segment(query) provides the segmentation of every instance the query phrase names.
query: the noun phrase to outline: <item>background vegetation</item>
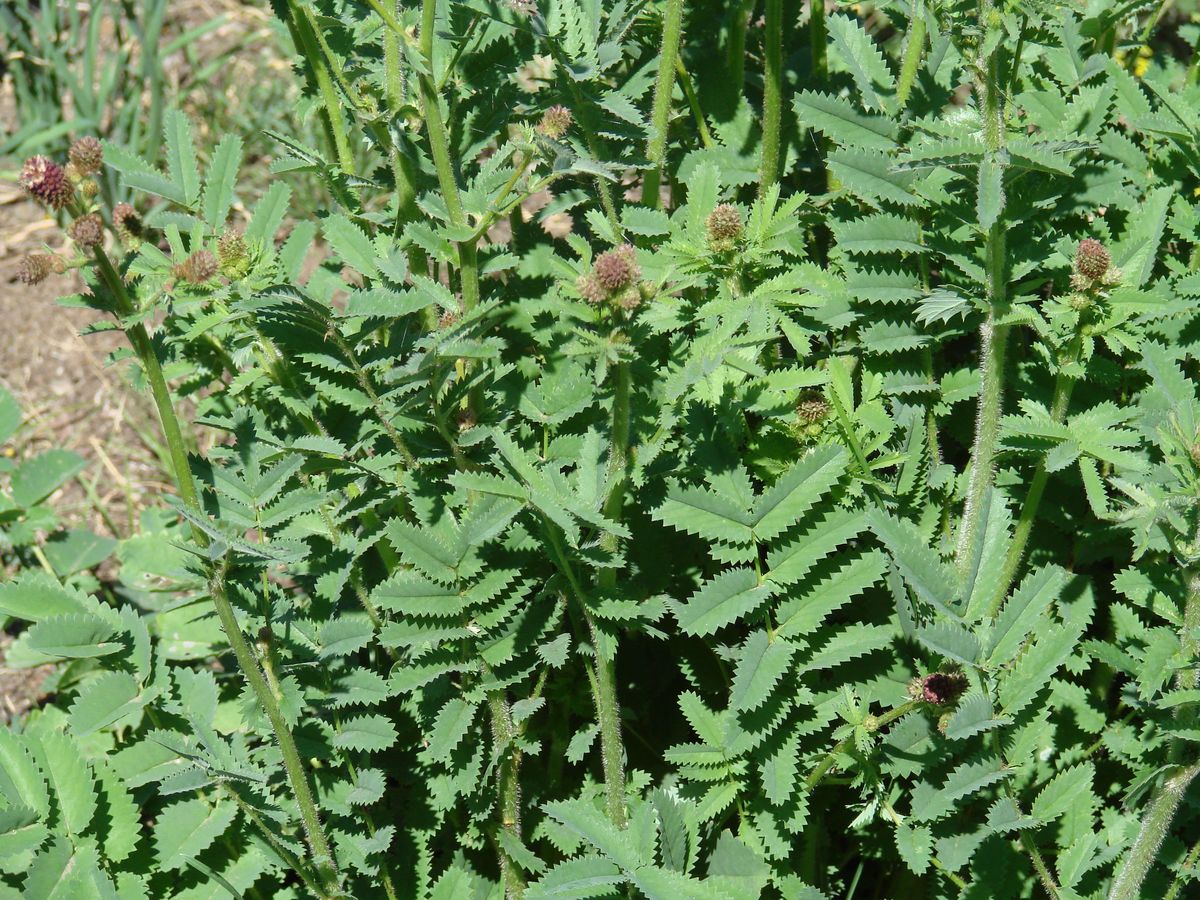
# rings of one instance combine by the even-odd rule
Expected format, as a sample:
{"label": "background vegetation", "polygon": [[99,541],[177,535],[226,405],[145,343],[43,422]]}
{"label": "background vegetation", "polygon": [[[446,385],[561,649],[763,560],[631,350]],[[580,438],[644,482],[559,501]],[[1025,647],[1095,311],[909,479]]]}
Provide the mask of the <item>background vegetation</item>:
{"label": "background vegetation", "polygon": [[9,727],[0,732],[0,895],[35,897],[1181,897],[1196,889],[1200,591],[1200,405],[1195,392],[1200,253],[1200,93],[1192,11],[1171,4],[915,3],[837,8],[795,2],[322,0],[181,10],[167,3],[19,3],[0,8],[14,210],[26,198],[13,246],[46,238],[7,267],[18,312],[47,290],[110,362],[67,377],[72,422],[27,373],[42,351],[28,340],[2,376],[25,397],[0,392],[0,517]]}

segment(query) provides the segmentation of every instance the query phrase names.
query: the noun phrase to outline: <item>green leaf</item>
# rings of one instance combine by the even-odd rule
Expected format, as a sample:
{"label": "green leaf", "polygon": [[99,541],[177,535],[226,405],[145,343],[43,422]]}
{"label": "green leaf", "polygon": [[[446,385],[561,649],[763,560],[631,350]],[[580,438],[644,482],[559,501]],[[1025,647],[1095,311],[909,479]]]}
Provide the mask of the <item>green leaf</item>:
{"label": "green leaf", "polygon": [[23,462],[12,475],[11,488],[13,501],[21,507],[31,507],[48,497],[87,466],[87,460],[70,450],[52,449]]}
{"label": "green leaf", "polygon": [[164,116],[165,153],[169,177],[176,190],[182,206],[193,207],[200,197],[200,176],[189,122],[186,116],[176,109],[170,109]]}
{"label": "green leaf", "polygon": [[259,241],[269,247],[287,212],[291,194],[291,188],[285,181],[272,181],[266,192],[255,206],[253,214],[244,234],[248,241]]}
{"label": "green leaf", "polygon": [[428,737],[428,746],[425,752],[432,760],[448,761],[454,750],[469,731],[474,718],[477,705],[455,697],[448,701],[439,711],[433,728]]}
{"label": "green leaf", "polygon": [[802,90],[795,95],[793,103],[798,119],[801,124],[820,131],[832,140],[846,147],[886,151],[894,149],[899,129],[898,124],[888,117],[858,111],[846,98],[812,91]]}
{"label": "green leaf", "polygon": [[[564,898],[568,899],[611,896],[611,889],[624,883],[626,879],[620,868],[606,858],[592,855],[570,859],[552,868],[537,882],[529,886],[525,896],[531,900],[542,898]],[[463,895],[455,893],[454,899]]]}
{"label": "green leaf", "polygon": [[901,823],[896,826],[895,836],[897,851],[902,859],[911,871],[918,875],[923,873],[928,868],[932,854],[932,835],[929,829],[924,825],[911,826]]}
{"label": "green leaf", "polygon": [[756,709],[768,700],[770,693],[788,669],[795,646],[783,640],[770,640],[764,630],[757,630],[750,636],[743,648],[730,690],[729,709],[744,711]]}
{"label": "green leaf", "polygon": [[665,502],[652,512],[653,517],[664,524],[708,540],[723,541],[740,544],[749,543],[753,538],[752,523],[754,518],[726,496],[704,489],[670,484]]}
{"label": "green leaf", "polygon": [[1012,771],[1001,766],[997,759],[983,759],[976,762],[966,762],[960,765],[950,774],[941,788],[934,788],[926,782],[919,782],[912,792],[910,819],[919,822],[932,822],[943,817],[951,812],[956,802],[986,787],[1012,775]]}
{"label": "green leaf", "polygon": [[398,737],[396,729],[388,719],[381,715],[367,715],[348,719],[343,721],[332,739],[333,747],[358,751],[378,751],[385,750],[394,745]]}
{"label": "green leaf", "polygon": [[901,574],[922,601],[929,603],[948,615],[957,618],[955,609],[958,593],[957,579],[951,568],[940,560],[913,525],[904,520],[896,519],[879,509],[874,509],[868,515],[869,528],[888,550]]}
{"label": "green leaf", "polygon": [[379,276],[375,260],[376,253],[372,242],[359,227],[342,214],[334,214],[323,219],[322,230],[325,238],[333,249],[342,260],[365,276],[372,278]]}
{"label": "green leaf", "polygon": [[896,170],[893,165],[894,159],[884,153],[852,147],[832,151],[827,158],[827,164],[842,186],[860,198],[876,207],[884,201],[906,206],[923,205],[924,201],[909,189],[914,176],[908,172]]}
{"label": "green leaf", "polygon": [[963,740],[985,731],[1007,724],[1011,724],[1011,719],[1007,717],[994,717],[990,699],[986,694],[979,692],[969,694],[960,700],[959,704],[947,721],[944,731],[945,736],[952,740]]}
{"label": "green leaf", "polygon": [[989,152],[983,158],[979,167],[977,193],[977,220],[982,231],[987,232],[999,218],[1005,203],[1003,183],[1003,167],[994,154]]}
{"label": "green leaf", "polygon": [[321,628],[319,641],[321,646],[320,655],[322,659],[351,655],[371,643],[374,636],[374,628],[367,615],[348,614],[327,621]]}
{"label": "green leaf", "polygon": [[930,626],[918,626],[913,634],[919,641],[938,654],[966,665],[975,666],[978,662],[981,652],[979,641],[973,634],[961,626],[953,622],[942,620]]}
{"label": "green leaf", "polygon": [[84,737],[109,726],[140,707],[138,682],[131,674],[118,671],[108,671],[87,682],[80,691],[70,711],[69,720],[72,732],[78,737]]}
{"label": "green leaf", "polygon": [[97,788],[91,769],[73,738],[61,732],[46,732],[40,736],[40,759],[42,770],[49,781],[63,824],[71,834],[80,834],[87,828],[97,809]]}
{"label": "green leaf", "polygon": [[865,528],[867,523],[866,517],[861,511],[837,509],[832,511],[816,522],[798,538],[771,552],[768,557],[769,571],[765,577],[770,581],[780,585],[790,585],[800,581],[815,564],[853,538]]}
{"label": "green leaf", "polygon": [[34,810],[22,805],[16,805],[0,810],[0,865],[4,864],[7,859],[29,853],[39,848],[50,834],[50,830],[40,820],[38,813]]}
{"label": "green leaf", "polygon": [[10,805],[26,807],[33,810],[42,818],[49,814],[49,796],[45,782],[27,749],[25,739],[6,729],[0,729],[0,794]]}
{"label": "green leaf", "polygon": [[12,581],[0,583],[0,613],[27,621],[38,622],[50,617],[87,612],[87,608],[82,599],[64,589],[44,571],[23,571]]}
{"label": "green leaf", "polygon": [[1046,685],[1051,677],[1070,656],[1081,633],[1076,627],[1054,624],[1040,629],[1033,646],[1020,657],[999,687],[999,697],[1003,714],[1014,716],[1027,706]]}
{"label": "green leaf", "polygon": [[1049,823],[1081,805],[1081,798],[1091,795],[1094,767],[1089,761],[1059,772],[1040,792],[1032,805],[1031,815],[1042,823]]}
{"label": "green leaf", "polygon": [[95,534],[87,529],[71,529],[54,534],[43,544],[43,550],[55,572],[64,577],[95,567],[109,558],[118,545],[118,541],[112,538]]}
{"label": "green leaf", "polygon": [[694,635],[707,635],[757,610],[774,592],[774,585],[768,582],[760,583],[754,571],[750,569],[734,569],[723,572],[707,582],[684,603],[672,603],[672,608],[681,629],[686,633]]}
{"label": "green leaf", "polygon": [[242,143],[240,137],[230,133],[224,136],[218,144],[208,169],[204,188],[203,205],[203,215],[206,223],[215,230],[219,230],[223,227],[233,202],[234,188],[241,159]]}
{"label": "green leaf", "polygon": [[87,658],[103,656],[119,651],[123,646],[120,642],[107,640],[114,635],[114,628],[110,623],[93,615],[77,613],[46,618],[34,625],[29,631],[27,640],[30,647],[45,655],[67,658]]}
{"label": "green leaf", "polygon": [[547,815],[573,832],[627,873],[640,867],[643,861],[636,849],[628,832],[619,830],[601,813],[586,801],[573,800],[545,803],[542,808]]}
{"label": "green leaf", "polygon": [[834,486],[845,472],[848,458],[844,449],[836,445],[825,445],[809,454],[789,469],[756,503],[752,524],[753,535],[759,541],[768,542],[790,528],[804,516],[812,506]]}
{"label": "green leaf", "polygon": [[217,840],[231,825],[238,809],[233,803],[219,802],[214,806],[200,799],[190,799],[177,802],[165,807],[159,815],[154,832],[154,841],[159,864],[165,870],[182,869],[191,858],[196,858]]}
{"label": "green leaf", "polygon": [[1017,589],[1008,600],[997,618],[990,635],[988,661],[989,666],[1003,665],[1015,658],[1022,644],[1044,618],[1044,614],[1053,602],[1059,596],[1069,577],[1066,571],[1057,566],[1043,566],[1026,575]]}
{"label": "green leaf", "polygon": [[834,51],[846,66],[854,80],[864,107],[885,110],[896,91],[894,75],[874,41],[862,28],[857,17],[835,14],[827,18],[827,27]]}
{"label": "green leaf", "polygon": [[922,245],[920,230],[917,223],[889,213],[881,213],[855,220],[832,222],[832,228],[837,246],[842,252],[857,255],[873,253],[890,253],[895,252],[924,253],[927,249]]}
{"label": "green leaf", "polygon": [[786,600],[779,605],[776,612],[777,627],[776,635],[781,638],[789,638],[808,634],[817,629],[827,617],[858,595],[882,579],[886,566],[886,558],[881,551],[874,550],[849,560],[846,564],[804,592],[801,596]]}
{"label": "green leaf", "polygon": [[456,589],[438,584],[412,571],[402,571],[378,585],[372,593],[372,601],[384,610],[408,616],[427,617],[447,617],[460,615],[466,607],[468,601]]}

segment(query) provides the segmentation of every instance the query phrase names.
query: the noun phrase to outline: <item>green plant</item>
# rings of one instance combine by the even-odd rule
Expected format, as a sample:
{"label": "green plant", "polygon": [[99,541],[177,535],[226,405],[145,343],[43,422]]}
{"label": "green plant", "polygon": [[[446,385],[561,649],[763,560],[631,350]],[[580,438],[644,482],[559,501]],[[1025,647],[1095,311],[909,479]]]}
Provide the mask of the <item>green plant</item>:
{"label": "green plant", "polygon": [[[113,605],[28,573],[0,588],[0,609],[29,623],[44,659],[66,659],[74,677],[0,752],[9,884],[35,894],[49,873],[68,871],[72,890],[141,895],[483,896],[820,897],[866,890],[888,897],[1176,897],[1193,885],[1200,824],[1185,796],[1200,763],[1195,750],[1200,455],[1196,397],[1197,131],[1189,69],[1164,52],[1137,78],[1116,60],[1151,34],[1131,10],[916,3],[861,19],[838,11],[810,16],[800,43],[796,4],[768,2],[761,30],[746,4],[422,3],[278,2],[332,154],[283,133],[275,170],[319,177],[333,206],[289,222],[290,186],[281,179],[235,218],[241,138],[223,135],[202,171],[186,116],[166,113],[162,166],[107,142],[104,166],[154,206],[141,224],[94,201],[48,158],[24,169],[29,192],[68,211],[89,305],[128,337],[131,378],[152,390],[180,497],[155,525],[172,533],[179,555],[153,564],[168,598]],[[182,398],[221,440],[201,457],[182,440]],[[745,63],[734,95],[702,61],[723,51]],[[557,239],[536,226],[569,211],[573,228]],[[181,647],[178,610],[203,638]]]}

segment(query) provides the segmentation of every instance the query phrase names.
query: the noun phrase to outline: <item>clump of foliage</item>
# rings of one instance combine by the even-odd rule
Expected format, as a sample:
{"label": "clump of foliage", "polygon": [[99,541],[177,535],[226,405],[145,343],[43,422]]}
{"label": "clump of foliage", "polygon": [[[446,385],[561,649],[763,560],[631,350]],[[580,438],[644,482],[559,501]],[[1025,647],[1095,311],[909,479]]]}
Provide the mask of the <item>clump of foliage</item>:
{"label": "clump of foliage", "polygon": [[[1185,793],[1197,774],[1200,407],[1194,388],[1200,248],[1194,78],[1167,53],[1140,65],[1152,24],[1132,7],[912,3],[858,17],[768,0],[761,21],[753,4],[427,1],[421,6],[276,0],[327,131],[324,149],[282,135],[275,171],[315,173],[336,201],[315,221],[291,219],[284,176],[234,225],[241,138],[226,134],[202,171],[186,117],[165,115],[164,168],[106,142],[102,160],[142,208],[97,205],[90,172],[42,157],[26,165],[25,187],[69,216],[87,304],[129,339],[118,359],[154,396],[175,474],[171,601],[112,603],[29,574],[0,586],[0,610],[27,622],[29,650],[69,662],[56,701],[0,737],[0,865],[6,885],[32,896],[188,896],[833,897],[873,885],[883,897],[1178,897],[1194,885],[1200,825]],[[205,457],[190,453],[179,418],[187,398],[199,425],[225,435]]]}

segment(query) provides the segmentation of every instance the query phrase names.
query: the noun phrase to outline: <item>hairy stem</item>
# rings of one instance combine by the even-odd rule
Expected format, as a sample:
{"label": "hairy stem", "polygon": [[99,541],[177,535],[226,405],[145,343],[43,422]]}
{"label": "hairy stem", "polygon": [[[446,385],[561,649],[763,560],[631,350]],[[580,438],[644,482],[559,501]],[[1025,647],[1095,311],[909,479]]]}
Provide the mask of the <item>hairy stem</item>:
{"label": "hairy stem", "polygon": [[764,83],[762,119],[763,139],[761,155],[759,193],[761,197],[779,178],[782,113],[782,88],[783,72],[782,58],[783,0],[766,0],[765,10],[766,24],[764,55]]}
{"label": "hairy stem", "polygon": [[745,48],[746,33],[757,0],[740,0],[732,12],[733,19],[730,25],[728,43],[726,49],[726,68],[729,75],[731,91],[736,95],[740,95],[744,82]]}
{"label": "hairy stem", "polygon": [[342,171],[348,174],[354,174],[355,168],[348,138],[348,130],[330,69],[318,43],[318,36],[314,34],[312,22],[303,14],[307,11],[294,0],[288,0],[289,26],[293,39],[313,74],[320,94],[328,131],[335,148]]}
{"label": "hairy stem", "polygon": [[[1049,475],[1044,459],[1038,463],[1026,494],[995,594],[989,604],[986,614],[991,618],[997,614],[1015,580],[1023,559]],[[1061,372],[1056,377],[1051,409],[1051,420],[1057,424],[1064,420],[1074,386],[1075,380]]]}
{"label": "hairy stem", "polygon": [[661,169],[666,150],[671,99],[676,73],[676,60],[678,56],[682,29],[683,0],[667,0],[663,23],[662,38],[654,96],[650,138],[646,155],[652,167],[646,173],[643,184],[643,203],[652,208],[658,208],[660,204]]}
{"label": "hairy stem", "polygon": [[1137,900],[1143,896],[1141,889],[1143,881],[1155,862],[1159,848],[1168,833],[1178,806],[1189,785],[1200,771],[1200,764],[1194,764],[1183,768],[1178,768],[1164,778],[1145,809],[1138,835],[1121,863],[1108,895],[1108,900]]}
{"label": "hairy stem", "polygon": [[[1186,743],[1182,738],[1171,738],[1168,754],[1176,768],[1161,781],[1143,813],[1141,826],[1135,841],[1122,862],[1110,889],[1109,900],[1133,900],[1142,896],[1141,885],[1156,860],[1159,848],[1169,831],[1179,804],[1190,783],[1200,771],[1200,763],[1193,762],[1183,767],[1178,767],[1186,751]],[[1195,633],[1200,626],[1200,571],[1192,570],[1188,574],[1184,619],[1180,632],[1180,644],[1186,660],[1194,664],[1200,645]],[[1180,669],[1175,686],[1181,690],[1194,689],[1200,682],[1200,671],[1192,665]],[[1192,728],[1195,720],[1194,704],[1183,704],[1176,708],[1176,720],[1180,728]]]}
{"label": "hairy stem", "polygon": [[[467,224],[455,172],[455,167],[441,110],[439,94],[433,69],[433,41],[436,24],[437,0],[423,0],[421,27],[417,49],[425,60],[426,69],[418,78],[422,112],[426,125],[431,154],[442,194],[452,225],[463,227]],[[457,243],[463,307],[467,311],[476,306],[480,297],[478,269],[477,248],[473,239]],[[412,42],[412,37],[405,31],[393,13],[386,8],[380,0],[368,0],[368,4],[400,40]]]}
{"label": "hairy stem", "polygon": [[[521,807],[519,778],[520,752],[514,741],[515,733],[510,708],[502,691],[488,692],[488,698],[493,744],[499,757],[498,774],[500,824],[503,831],[519,843],[521,839]],[[501,846],[498,852],[506,898],[521,898],[527,885],[520,867]]]}
{"label": "hairy stem", "polygon": [[[215,564],[209,578],[209,592],[220,623],[238,664],[268,720],[280,749],[286,775],[297,804],[309,847],[326,898],[339,893],[339,880],[332,852],[319,817],[318,809],[291,730],[259,664],[242,631],[225,588],[224,566]],[[130,321],[135,311],[119,275],[103,250],[97,247],[94,253],[98,271],[117,304],[116,311],[149,382],[169,452],[180,497],[186,507],[201,515],[202,508],[191,471],[186,447],[169,388],[152,342],[142,323]],[[193,527],[194,539],[203,547],[209,544],[208,536],[197,527]]]}
{"label": "hairy stem", "polygon": [[[1006,226],[1001,215],[987,230],[985,241],[987,316],[980,329],[980,386],[968,484],[956,556],[958,569],[964,575],[974,557],[986,514],[985,498],[992,485],[995,453],[1002,411],[1006,349],[1010,326],[1000,321],[1007,310]],[[998,81],[998,50],[993,50],[990,56],[977,62],[975,88],[979,106],[983,111],[985,146],[994,155],[1003,150],[1005,131],[1001,93]],[[986,22],[990,19],[991,0],[980,0],[979,21]]]}
{"label": "hairy stem", "polygon": [[1170,888],[1163,900],[1175,900],[1179,897],[1181,889],[1194,873],[1197,863],[1200,858],[1200,841],[1196,841],[1191,848],[1175,877]]}
{"label": "hairy stem", "polygon": [[585,623],[593,648],[593,671],[589,673],[600,731],[602,758],[608,814],[614,824],[623,829],[627,821],[625,793],[624,751],[620,725],[619,708],[617,704],[613,663],[603,655],[602,636],[589,609],[586,594],[568,558],[557,526],[546,520],[545,530],[556,564],[566,579]]}

